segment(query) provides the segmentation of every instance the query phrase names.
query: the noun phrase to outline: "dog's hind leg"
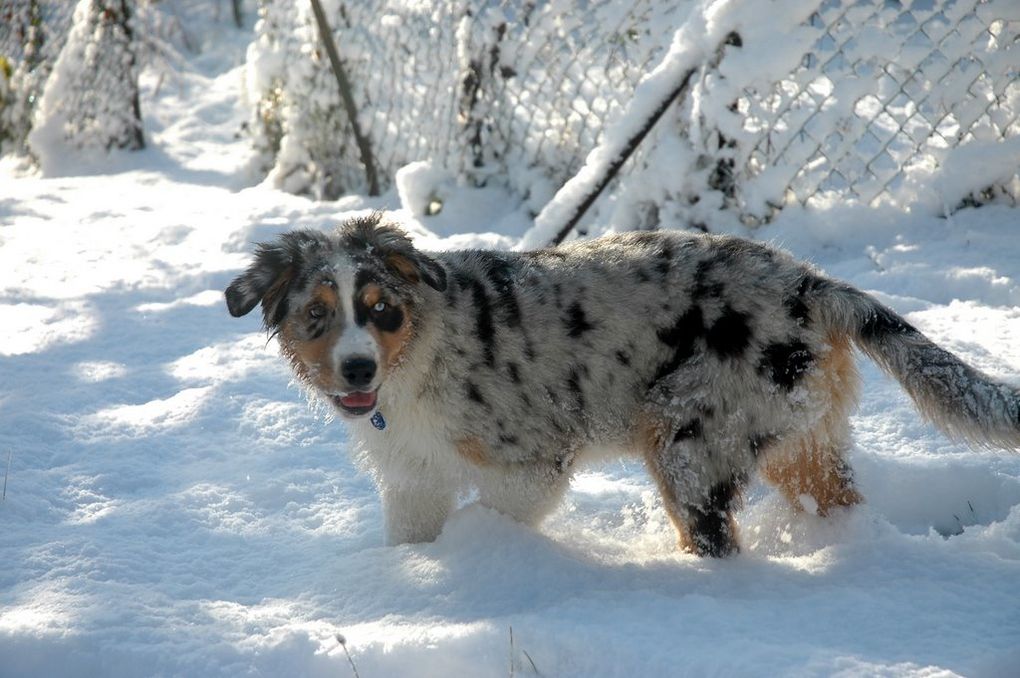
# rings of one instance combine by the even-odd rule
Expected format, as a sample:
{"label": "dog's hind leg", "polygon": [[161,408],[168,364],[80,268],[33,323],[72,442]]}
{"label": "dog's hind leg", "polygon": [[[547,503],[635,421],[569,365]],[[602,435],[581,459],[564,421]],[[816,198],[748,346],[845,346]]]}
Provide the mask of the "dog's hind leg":
{"label": "dog's hind leg", "polygon": [[747,476],[742,466],[749,462],[750,454],[748,450],[732,451],[713,446],[705,440],[698,425],[690,423],[679,426],[648,421],[641,426],[639,445],[643,451],[647,465],[660,490],[664,505],[677,531],[679,546],[684,550],[703,556],[723,557],[739,551],[737,528],[733,514],[741,504],[741,491]]}
{"label": "dog's hind leg", "polygon": [[825,516],[832,508],[857,504],[863,499],[854,486],[851,467],[845,459],[850,440],[848,416],[856,401],[858,378],[849,345],[844,341],[830,341],[831,350],[819,362],[816,371],[804,381],[816,406],[822,408],[811,430],[778,440],[761,451],[761,470],[764,477],[778,487],[794,508],[807,510]]}
{"label": "dog's hind leg", "polygon": [[780,447],[784,448],[768,453],[762,465],[762,474],[768,481],[777,486],[792,506],[825,516],[835,507],[856,505],[863,499],[854,486],[852,470],[844,458],[845,446],[835,445],[830,441],[820,442],[809,434]]}

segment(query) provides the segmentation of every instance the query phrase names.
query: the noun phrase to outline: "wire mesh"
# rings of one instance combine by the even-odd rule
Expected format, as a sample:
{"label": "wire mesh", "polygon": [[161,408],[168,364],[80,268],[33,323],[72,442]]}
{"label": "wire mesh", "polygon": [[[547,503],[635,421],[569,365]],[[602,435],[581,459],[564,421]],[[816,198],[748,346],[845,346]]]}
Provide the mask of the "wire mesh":
{"label": "wire mesh", "polygon": [[745,128],[757,137],[745,156],[742,179],[752,183],[763,178],[783,190],[765,190],[774,208],[791,202],[806,203],[828,194],[850,197],[868,205],[899,201],[912,177],[929,178],[936,174],[950,151],[975,141],[996,142],[1020,135],[1020,15],[1004,3],[924,0],[911,3],[825,0],[809,21],[819,34],[798,68],[765,90],[746,90],[737,105]]}
{"label": "wire mesh", "polygon": [[[695,202],[694,194],[720,193],[717,203],[756,222],[790,203],[809,204],[832,195],[872,204],[891,202],[906,205],[917,195],[916,184],[932,180],[957,148],[1020,138],[1020,14],[1009,0],[822,0],[802,30],[813,36],[797,68],[736,90],[711,88],[712,77],[703,78],[698,96],[709,103],[714,96],[731,98],[711,108],[688,104],[645,143],[658,143],[671,152],[686,143],[685,152],[700,155],[696,165],[705,172],[694,182],[689,175],[672,179],[675,190],[665,190],[663,200]],[[692,5],[661,0],[640,0],[625,5],[614,0],[441,0],[427,5],[393,0],[325,2],[385,188],[400,167],[416,160],[428,160],[476,185],[499,181],[536,212],[580,166],[618,116],[640,80],[665,54],[675,30],[685,21]],[[332,173],[311,192],[330,197],[365,190],[364,176],[353,144],[340,138],[326,151],[334,157],[301,161],[312,165],[308,173]],[[274,119],[280,136],[299,126],[299,120],[287,119],[288,108],[264,96],[260,116]],[[317,69],[327,68],[300,8],[292,22],[307,37],[297,40]],[[982,193],[1003,193],[1015,200],[1020,180],[1007,178]],[[341,137],[349,136],[337,101],[324,106]],[[776,46],[745,42],[740,49],[765,60]],[[274,160],[281,176],[293,171],[286,153]],[[632,174],[655,170],[646,161],[628,164]],[[288,115],[294,116],[304,104],[294,98]],[[704,111],[721,112],[719,119],[703,121]],[[285,100],[291,86],[284,78],[279,84]],[[283,2],[265,2],[280,13]]]}

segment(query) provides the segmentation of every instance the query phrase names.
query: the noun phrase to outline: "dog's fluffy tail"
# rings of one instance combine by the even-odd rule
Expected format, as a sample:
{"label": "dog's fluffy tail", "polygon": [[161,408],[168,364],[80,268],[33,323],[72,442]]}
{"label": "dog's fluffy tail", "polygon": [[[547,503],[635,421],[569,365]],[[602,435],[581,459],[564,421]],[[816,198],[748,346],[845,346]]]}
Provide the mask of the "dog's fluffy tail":
{"label": "dog's fluffy tail", "polygon": [[902,385],[923,415],[950,436],[978,447],[997,447],[1020,452],[1020,389],[996,381],[971,367],[949,352],[936,345],[896,313],[870,296],[848,285],[818,278],[813,286],[814,312],[831,329],[852,339],[859,348]]}

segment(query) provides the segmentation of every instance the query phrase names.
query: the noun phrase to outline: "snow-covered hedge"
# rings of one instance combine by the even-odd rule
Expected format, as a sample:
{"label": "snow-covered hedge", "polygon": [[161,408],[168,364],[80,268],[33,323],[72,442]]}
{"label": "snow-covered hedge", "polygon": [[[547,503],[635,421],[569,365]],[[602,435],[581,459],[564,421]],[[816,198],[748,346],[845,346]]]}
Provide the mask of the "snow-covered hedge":
{"label": "snow-covered hedge", "polygon": [[134,149],[144,145],[139,97],[138,75],[143,68],[152,67],[166,71],[181,63],[181,53],[200,51],[228,25],[234,30],[241,6],[221,0],[5,0],[0,3],[0,153],[32,154],[45,170],[50,159],[57,159],[70,150],[103,155],[108,150],[118,148]]}
{"label": "snow-covered hedge", "polygon": [[132,20],[135,4],[126,0],[80,0],[75,9],[73,25],[39,102],[32,131],[29,135],[29,145],[45,170],[61,161],[68,147],[91,150],[136,149],[144,146],[139,98],[136,49]]}
{"label": "snow-covered hedge", "polygon": [[74,4],[61,0],[5,0],[0,7],[0,153],[26,151],[25,143],[31,126],[35,107],[71,27]]}

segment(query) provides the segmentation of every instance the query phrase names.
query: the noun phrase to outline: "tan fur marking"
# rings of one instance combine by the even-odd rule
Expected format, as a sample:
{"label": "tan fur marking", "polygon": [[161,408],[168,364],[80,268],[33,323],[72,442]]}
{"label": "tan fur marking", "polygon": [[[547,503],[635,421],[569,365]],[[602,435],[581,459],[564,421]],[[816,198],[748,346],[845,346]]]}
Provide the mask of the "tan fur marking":
{"label": "tan fur marking", "polygon": [[859,380],[851,348],[845,337],[829,337],[831,351],[819,361],[815,372],[805,381],[812,399],[826,405],[825,413],[812,431],[783,441],[766,454],[761,469],[764,477],[779,488],[793,507],[803,509],[799,496],[809,495],[816,501],[818,514],[824,516],[834,507],[855,505],[863,499],[854,487],[850,468],[843,457],[849,440],[848,414],[855,407]]}
{"label": "tan fur marking", "polygon": [[456,442],[456,450],[461,456],[471,463],[480,466],[485,466],[490,464],[489,450],[486,444],[479,438],[475,436],[465,438],[461,439]]}
{"label": "tan fur marking", "polygon": [[[334,367],[332,363],[332,349],[338,337],[338,330],[334,327],[315,339],[302,339],[298,326],[298,321],[289,318],[281,327],[280,336],[281,349],[290,360],[299,377],[327,391],[334,389]],[[339,298],[335,289],[328,285],[319,285],[313,293],[311,299],[305,308],[317,303],[324,305],[327,309],[335,310],[339,302]]]}
{"label": "tan fur marking", "polygon": [[336,288],[331,285],[322,284],[317,286],[312,297],[313,303],[316,302],[323,304],[328,309],[333,310],[337,309],[339,305],[339,297]]}
{"label": "tan fur marking", "polygon": [[364,286],[361,291],[363,304],[368,308],[372,307],[382,299],[382,290],[378,285],[370,283]]}
{"label": "tan fur marking", "polygon": [[399,254],[389,254],[385,259],[386,266],[395,272],[408,282],[417,283],[420,279],[417,267],[411,260],[404,256]]}

